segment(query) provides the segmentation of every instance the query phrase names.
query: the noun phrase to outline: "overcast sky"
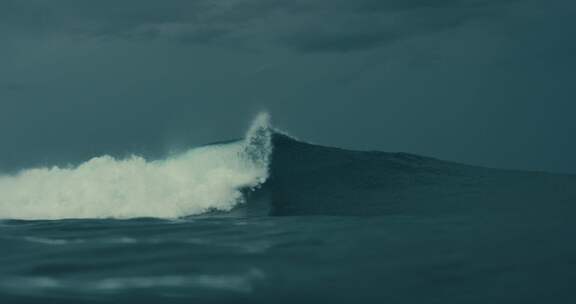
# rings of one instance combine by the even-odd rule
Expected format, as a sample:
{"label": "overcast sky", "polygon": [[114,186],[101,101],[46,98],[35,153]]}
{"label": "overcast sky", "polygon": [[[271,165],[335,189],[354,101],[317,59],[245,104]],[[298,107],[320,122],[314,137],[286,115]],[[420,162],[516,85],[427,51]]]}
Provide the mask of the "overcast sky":
{"label": "overcast sky", "polygon": [[576,173],[576,41],[576,3],[570,0],[113,0],[1,0],[0,5],[0,168],[8,172],[31,166],[73,163],[101,154],[124,155],[138,153],[155,156],[181,147],[240,137],[257,111],[269,110],[276,124],[298,137],[317,143],[363,150],[403,151],[478,165]]}

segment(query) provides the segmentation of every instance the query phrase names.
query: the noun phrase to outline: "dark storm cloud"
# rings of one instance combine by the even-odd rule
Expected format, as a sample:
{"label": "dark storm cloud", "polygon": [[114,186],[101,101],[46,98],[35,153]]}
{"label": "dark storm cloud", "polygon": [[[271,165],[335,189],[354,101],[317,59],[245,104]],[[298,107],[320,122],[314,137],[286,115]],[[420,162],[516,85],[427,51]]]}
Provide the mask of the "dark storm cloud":
{"label": "dark storm cloud", "polygon": [[185,43],[205,44],[228,36],[253,37],[269,43],[278,43],[303,52],[342,52],[374,48],[405,38],[456,27],[471,19],[489,14],[491,7],[509,1],[485,0],[353,0],[226,0],[168,0],[160,2],[151,0],[107,1],[84,1],[70,0],[50,1],[28,0],[10,0],[0,3],[0,23],[31,32],[54,32],[83,37],[91,37],[129,39],[167,39]]}
{"label": "dark storm cloud", "polygon": [[501,5],[510,1],[464,0],[446,0],[440,1],[412,0],[402,1],[398,0],[382,1],[378,0],[344,1],[282,1],[284,10],[291,11],[296,20],[306,20],[302,24],[293,28],[281,37],[281,41],[291,48],[306,52],[344,52],[375,48],[418,35],[431,33],[458,27],[471,20],[490,15],[495,4]]}
{"label": "dark storm cloud", "polygon": [[414,36],[435,32],[460,26],[475,16],[465,12],[460,12],[440,17],[433,14],[417,13],[412,12],[408,14],[393,14],[383,15],[379,14],[367,16],[363,14],[352,16],[340,17],[338,21],[324,22],[312,21],[300,29],[287,34],[282,41],[287,45],[302,52],[345,52],[375,48]]}

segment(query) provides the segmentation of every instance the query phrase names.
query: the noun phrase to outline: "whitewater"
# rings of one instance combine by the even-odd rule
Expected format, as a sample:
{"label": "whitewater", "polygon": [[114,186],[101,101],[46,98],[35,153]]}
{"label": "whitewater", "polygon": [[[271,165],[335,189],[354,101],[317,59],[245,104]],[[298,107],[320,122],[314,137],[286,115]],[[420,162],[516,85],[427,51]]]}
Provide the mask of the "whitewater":
{"label": "whitewater", "polygon": [[253,121],[243,140],[229,143],[198,147],[166,159],[149,161],[139,155],[122,159],[106,156],[96,157],[75,167],[59,167],[26,169],[14,175],[0,175],[0,218],[36,220],[41,219],[96,219],[100,218],[123,219],[143,217],[166,218],[177,218],[205,213],[211,211],[227,211],[244,202],[244,192],[257,187],[267,180],[270,157],[272,152],[270,117],[267,113],[261,113]]}

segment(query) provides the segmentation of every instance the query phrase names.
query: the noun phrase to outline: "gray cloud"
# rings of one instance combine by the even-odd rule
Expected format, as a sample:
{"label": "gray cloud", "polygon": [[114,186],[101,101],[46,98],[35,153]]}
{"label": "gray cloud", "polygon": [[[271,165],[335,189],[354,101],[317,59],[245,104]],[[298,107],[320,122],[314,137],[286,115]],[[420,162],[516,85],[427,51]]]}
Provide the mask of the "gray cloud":
{"label": "gray cloud", "polygon": [[432,13],[427,14],[421,11],[402,13],[392,13],[371,15],[357,14],[353,16],[339,16],[336,20],[326,21],[310,21],[304,26],[287,34],[282,41],[290,47],[305,52],[346,52],[374,48],[389,44],[404,39],[419,35],[435,32],[460,26],[476,16],[467,12],[455,12],[441,17]]}
{"label": "gray cloud", "polygon": [[302,52],[343,52],[374,48],[416,35],[456,27],[473,18],[489,14],[492,7],[510,1],[484,0],[387,0],[330,0],[225,0],[221,1],[201,0],[166,0],[160,5],[156,0],[90,2],[66,0],[53,1],[25,0],[21,1],[9,0],[0,3],[0,24],[30,32],[54,32],[83,37],[115,38],[120,39],[166,39],[186,43],[204,44],[231,36],[245,36],[254,37],[262,43],[281,44]]}

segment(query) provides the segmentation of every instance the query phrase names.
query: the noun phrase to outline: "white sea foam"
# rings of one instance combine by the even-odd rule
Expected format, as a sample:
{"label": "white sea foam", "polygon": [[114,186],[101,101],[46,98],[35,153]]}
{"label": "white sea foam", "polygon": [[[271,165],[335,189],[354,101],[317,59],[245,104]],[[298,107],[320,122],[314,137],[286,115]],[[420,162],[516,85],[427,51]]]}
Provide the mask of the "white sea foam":
{"label": "white sea foam", "polygon": [[140,217],[173,218],[201,214],[211,210],[227,211],[243,201],[242,189],[259,187],[268,177],[268,165],[272,150],[271,133],[268,114],[263,113],[256,118],[243,141],[226,144],[207,146],[193,149],[165,160],[148,161],[138,156],[121,159],[105,156],[94,158],[74,168],[42,168],[26,170],[14,175],[0,176],[0,219],[53,219],[76,218],[115,218],[122,219]]}
{"label": "white sea foam", "polygon": [[242,273],[232,274],[220,274],[178,275],[152,276],[140,277],[114,277],[97,280],[79,280],[61,279],[49,277],[16,277],[0,279],[0,291],[18,294],[22,293],[29,294],[40,293],[48,291],[61,289],[82,292],[105,292],[118,293],[138,289],[163,288],[180,288],[224,291],[242,293],[251,293],[256,283],[265,279],[266,277],[265,273],[255,267]]}

